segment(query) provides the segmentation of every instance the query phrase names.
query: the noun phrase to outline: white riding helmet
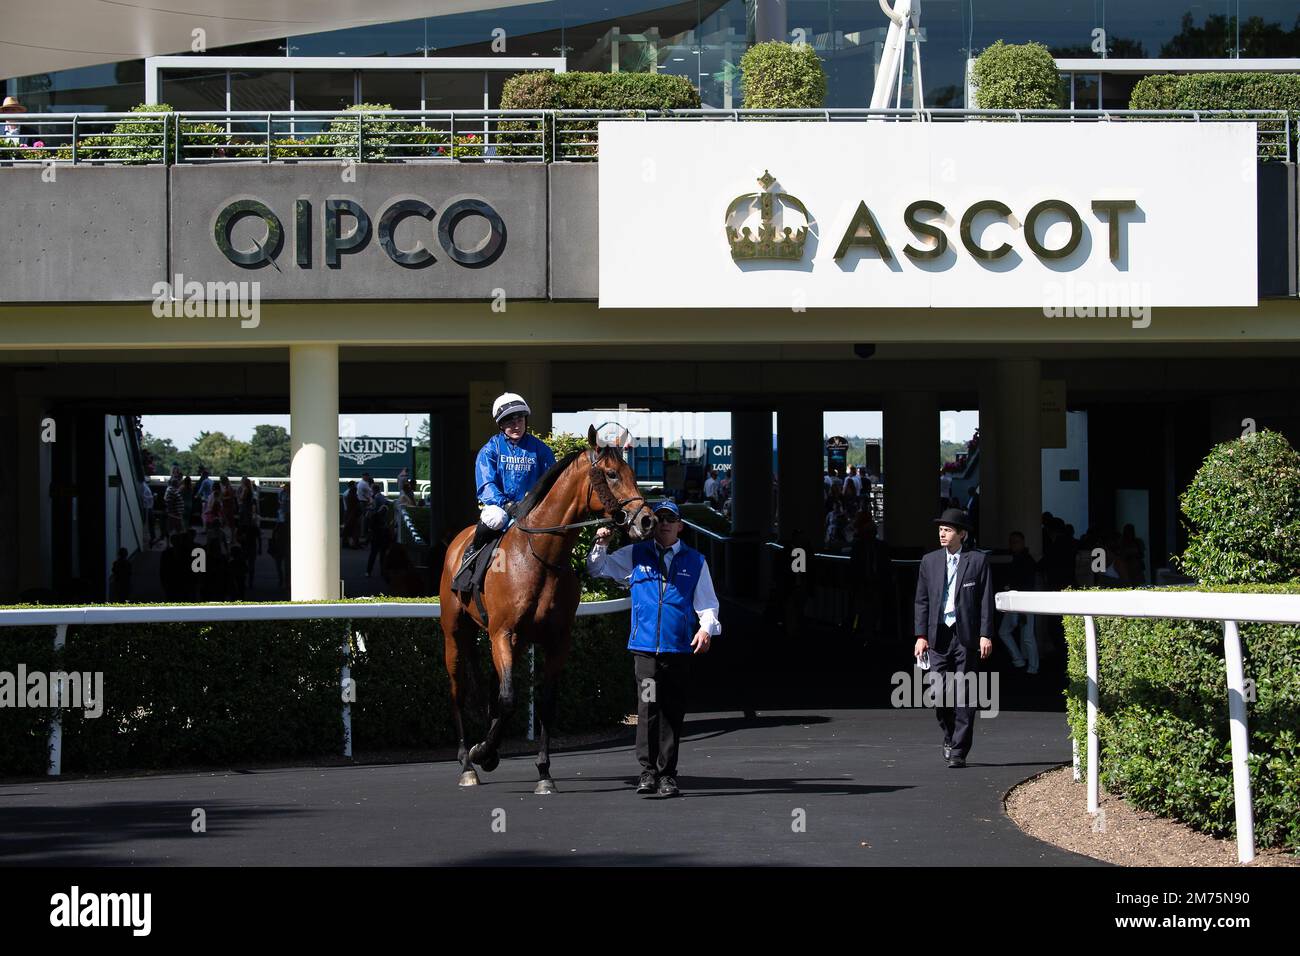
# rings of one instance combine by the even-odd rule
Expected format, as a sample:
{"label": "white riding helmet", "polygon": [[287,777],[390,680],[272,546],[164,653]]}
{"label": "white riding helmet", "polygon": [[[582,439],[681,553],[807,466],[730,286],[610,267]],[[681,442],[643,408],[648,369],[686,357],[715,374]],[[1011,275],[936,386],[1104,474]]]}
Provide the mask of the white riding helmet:
{"label": "white riding helmet", "polygon": [[494,401],[492,411],[494,420],[499,424],[506,418],[521,412],[527,416],[531,416],[531,409],[525,400],[519,394],[507,392],[501,395]]}

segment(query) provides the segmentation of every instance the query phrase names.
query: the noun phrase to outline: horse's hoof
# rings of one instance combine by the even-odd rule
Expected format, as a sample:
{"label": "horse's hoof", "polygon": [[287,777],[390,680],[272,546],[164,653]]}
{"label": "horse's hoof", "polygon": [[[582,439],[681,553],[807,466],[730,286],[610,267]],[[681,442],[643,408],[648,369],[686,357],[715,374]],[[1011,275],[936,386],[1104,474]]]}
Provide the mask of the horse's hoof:
{"label": "horse's hoof", "polygon": [[489,773],[496,769],[500,762],[500,756],[495,752],[486,754],[482,744],[474,746],[470,751],[469,756],[471,761],[476,764],[485,772]]}
{"label": "horse's hoof", "polygon": [[476,772],[472,769],[462,772],[459,778],[458,786],[465,787],[477,786],[480,782]]}
{"label": "horse's hoof", "polygon": [[534,793],[538,795],[556,793],[557,789],[553,780],[549,778],[539,780],[535,788]]}

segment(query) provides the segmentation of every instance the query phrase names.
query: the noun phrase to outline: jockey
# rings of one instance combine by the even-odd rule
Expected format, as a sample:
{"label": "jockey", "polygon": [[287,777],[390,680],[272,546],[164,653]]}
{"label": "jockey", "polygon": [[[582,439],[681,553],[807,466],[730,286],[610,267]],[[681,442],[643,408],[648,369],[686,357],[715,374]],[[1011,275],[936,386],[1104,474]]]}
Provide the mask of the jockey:
{"label": "jockey", "polygon": [[513,520],[514,509],[536,482],[555,462],[555,456],[544,442],[528,432],[527,420],[531,411],[526,401],[518,394],[506,392],[494,400],[492,413],[500,431],[481,448],[475,466],[477,496],[482,509],[472,542],[466,549],[460,566],[453,580],[453,591],[471,590],[474,560],[483,548],[501,535]]}

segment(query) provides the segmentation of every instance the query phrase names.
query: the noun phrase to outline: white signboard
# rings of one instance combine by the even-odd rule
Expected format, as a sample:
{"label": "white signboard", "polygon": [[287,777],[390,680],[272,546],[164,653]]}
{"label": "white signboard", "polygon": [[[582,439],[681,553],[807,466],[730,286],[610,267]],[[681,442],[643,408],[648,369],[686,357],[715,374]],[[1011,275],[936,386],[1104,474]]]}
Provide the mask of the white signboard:
{"label": "white signboard", "polygon": [[599,301],[602,308],[675,307],[888,308],[1015,307],[1068,309],[1095,306],[1252,306],[1257,304],[1255,125],[1235,122],[952,122],[612,122],[599,124]]}

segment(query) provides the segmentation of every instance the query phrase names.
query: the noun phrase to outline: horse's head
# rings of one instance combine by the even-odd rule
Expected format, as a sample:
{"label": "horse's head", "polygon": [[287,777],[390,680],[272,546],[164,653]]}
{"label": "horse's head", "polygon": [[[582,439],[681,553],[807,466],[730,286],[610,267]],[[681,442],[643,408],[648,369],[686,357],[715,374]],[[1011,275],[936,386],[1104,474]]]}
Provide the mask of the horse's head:
{"label": "horse's head", "polygon": [[610,516],[616,526],[624,528],[633,541],[645,540],[653,534],[656,522],[652,511],[646,503],[637,485],[634,472],[625,460],[620,449],[615,446],[599,447],[595,426],[589,426],[587,458],[590,466],[589,498],[588,507],[592,512]]}

